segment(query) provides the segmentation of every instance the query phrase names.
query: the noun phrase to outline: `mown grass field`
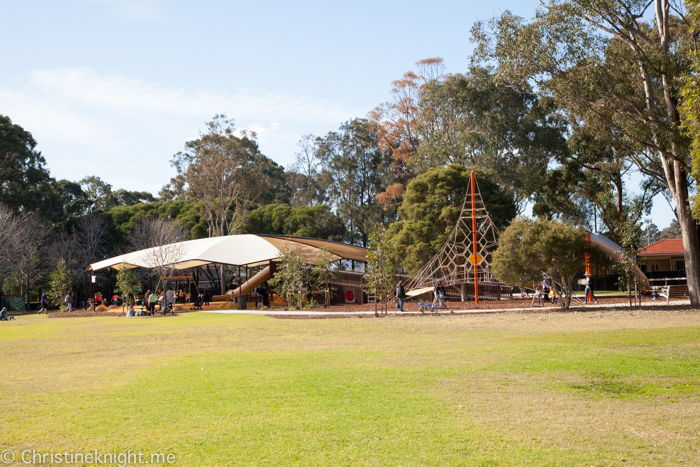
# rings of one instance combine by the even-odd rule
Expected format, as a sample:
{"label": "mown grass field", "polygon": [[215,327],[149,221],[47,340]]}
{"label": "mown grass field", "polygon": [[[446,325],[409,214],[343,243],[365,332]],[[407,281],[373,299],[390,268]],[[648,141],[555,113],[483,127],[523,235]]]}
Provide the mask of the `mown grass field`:
{"label": "mown grass field", "polygon": [[0,448],[16,451],[132,451],[173,453],[178,465],[447,466],[519,466],[700,465],[700,312],[603,312],[366,319],[278,320],[255,316],[191,313],[165,319],[113,318],[49,319],[42,315],[0,324],[2,354],[0,392]]}

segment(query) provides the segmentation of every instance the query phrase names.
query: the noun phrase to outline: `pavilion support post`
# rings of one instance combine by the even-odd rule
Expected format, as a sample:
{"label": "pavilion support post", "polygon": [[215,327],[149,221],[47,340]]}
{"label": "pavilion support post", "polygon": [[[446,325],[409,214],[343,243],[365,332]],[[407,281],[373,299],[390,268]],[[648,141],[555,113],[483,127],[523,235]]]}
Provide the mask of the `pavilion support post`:
{"label": "pavilion support post", "polygon": [[224,265],[220,263],[220,282],[221,288],[220,286],[221,291],[221,295],[225,295],[226,291],[225,289],[226,287],[224,269]]}

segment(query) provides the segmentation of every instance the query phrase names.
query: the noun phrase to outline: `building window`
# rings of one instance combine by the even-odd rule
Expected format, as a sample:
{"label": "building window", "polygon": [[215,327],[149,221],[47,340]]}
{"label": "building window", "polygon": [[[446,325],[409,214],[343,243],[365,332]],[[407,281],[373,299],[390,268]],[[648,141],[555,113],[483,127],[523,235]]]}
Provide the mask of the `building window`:
{"label": "building window", "polygon": [[684,260],[676,260],[675,263],[675,269],[678,270],[685,270],[685,265]]}

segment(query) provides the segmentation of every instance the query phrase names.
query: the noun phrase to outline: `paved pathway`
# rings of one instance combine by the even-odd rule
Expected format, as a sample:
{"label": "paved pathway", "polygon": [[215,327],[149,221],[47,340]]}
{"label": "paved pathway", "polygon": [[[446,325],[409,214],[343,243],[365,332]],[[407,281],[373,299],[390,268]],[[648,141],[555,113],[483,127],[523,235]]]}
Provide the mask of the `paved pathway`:
{"label": "paved pathway", "polygon": [[[207,313],[232,314],[245,314],[291,316],[374,316],[374,311],[345,311],[347,312],[333,311],[326,312],[320,311],[311,311],[257,310],[253,309],[245,310],[215,310],[202,310]],[[533,307],[511,308],[491,309],[447,310],[441,310],[436,313],[426,312],[423,314],[439,315],[458,315],[489,314],[509,312],[527,312],[537,310],[545,310],[553,312],[560,310],[559,306],[547,306],[545,307]],[[588,311],[627,307],[629,304],[621,303],[603,304],[572,305],[568,311]],[[643,302],[641,309],[655,307],[666,307],[665,299],[651,302],[647,301]],[[407,312],[389,311],[387,315],[416,316],[421,315],[424,313],[416,312]],[[675,300],[670,302],[670,305],[690,305],[690,300]]]}

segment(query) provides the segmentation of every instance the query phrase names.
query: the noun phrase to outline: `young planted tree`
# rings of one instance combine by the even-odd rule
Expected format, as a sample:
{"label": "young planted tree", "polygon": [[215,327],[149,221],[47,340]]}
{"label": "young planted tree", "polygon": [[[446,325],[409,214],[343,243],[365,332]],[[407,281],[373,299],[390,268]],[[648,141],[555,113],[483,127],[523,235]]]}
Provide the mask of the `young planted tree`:
{"label": "young planted tree", "polygon": [[641,229],[638,224],[630,223],[619,230],[619,237],[618,241],[622,248],[620,252],[621,259],[615,263],[615,268],[619,274],[619,279],[620,287],[626,288],[628,294],[630,307],[632,305],[632,300],[634,296],[634,306],[641,306],[640,285],[637,270],[640,263],[639,249],[640,247],[639,239],[641,235]]}
{"label": "young planted tree", "polygon": [[365,271],[363,288],[366,293],[375,295],[375,315],[378,315],[380,311],[387,313],[387,305],[393,296],[392,292],[396,284],[395,277],[397,269],[395,240],[389,235],[387,230],[383,225],[379,224],[372,230],[369,240],[369,250],[367,254],[368,259]]}
{"label": "young planted tree", "polygon": [[322,248],[313,266],[311,273],[314,279],[314,284],[324,295],[324,307],[330,306],[332,294],[336,290],[331,284],[339,278],[340,274],[337,268],[336,263],[338,257],[332,253],[328,248]]}
{"label": "young planted tree", "polygon": [[136,278],[136,274],[133,268],[123,267],[118,270],[116,285],[116,292],[119,293],[122,299],[123,306],[133,305],[132,301],[141,287]]}
{"label": "young planted tree", "polygon": [[560,298],[559,302],[562,310],[568,309],[571,302],[573,281],[574,277],[585,266],[585,254],[591,250],[586,241],[586,231],[582,228],[573,226],[564,222],[541,219],[537,220],[518,218],[505,230],[500,239],[499,247],[493,256],[493,270],[496,277],[504,283],[512,285],[538,284],[545,275],[552,279],[552,285]]}
{"label": "young planted tree", "polygon": [[285,298],[290,309],[294,307],[293,303],[296,296],[299,310],[303,308],[303,297],[310,292],[309,268],[305,262],[301,250],[297,248],[295,249],[284,249],[279,253],[276,271],[274,276],[268,281],[276,293],[280,296]]}
{"label": "young planted tree", "polygon": [[59,259],[57,263],[57,268],[49,275],[49,290],[48,294],[50,302],[55,305],[58,306],[61,311],[66,311],[67,305],[64,300],[66,296],[70,293],[72,287],[71,280],[71,273],[63,259]]}

